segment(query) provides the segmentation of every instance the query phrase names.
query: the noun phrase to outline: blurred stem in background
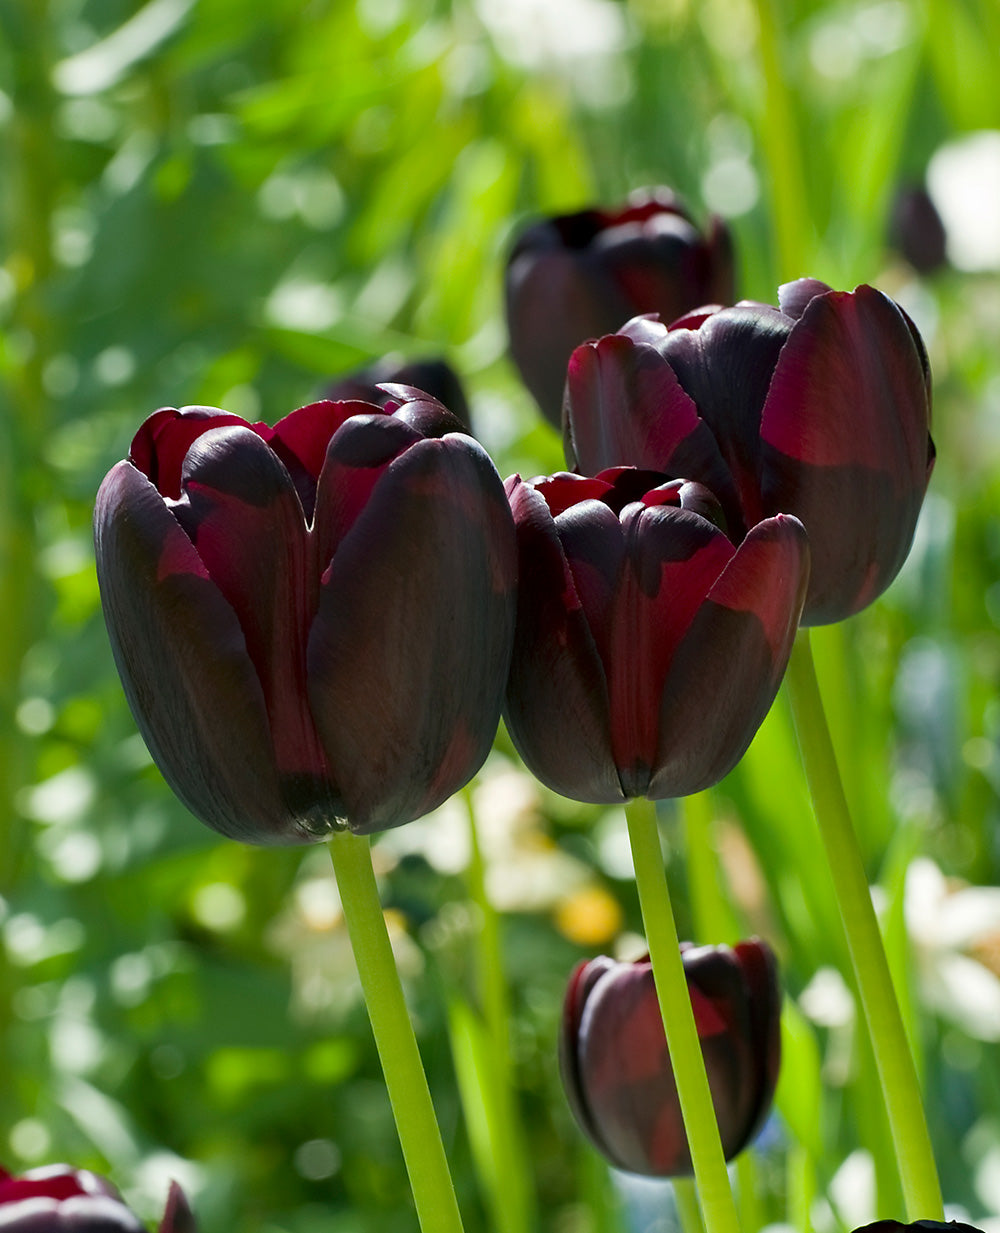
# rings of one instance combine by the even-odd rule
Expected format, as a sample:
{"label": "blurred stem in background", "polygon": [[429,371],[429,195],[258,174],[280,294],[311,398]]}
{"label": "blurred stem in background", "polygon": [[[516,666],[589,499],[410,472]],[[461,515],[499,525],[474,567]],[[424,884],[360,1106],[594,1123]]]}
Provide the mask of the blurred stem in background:
{"label": "blurred stem in background", "polygon": [[862,1005],[871,1038],[891,1130],[909,1221],[943,1219],[942,1197],[916,1073],[844,791],[818,687],[808,631],[803,628],[797,636],[786,679],[805,772],[834,883]]}
{"label": "blurred stem in background", "polygon": [[691,1157],[706,1233],[738,1233],[739,1223],[683,966],[662,857],[654,803],[643,797],[626,802],[625,810],[639,900],[654,979]]}
{"label": "blurred stem in background", "polygon": [[334,835],[329,845],[345,918],[401,1144],[422,1233],[462,1233],[462,1223],[447,1160],[384,919],[366,837],[344,832]]}
{"label": "blurred stem in background", "polygon": [[471,897],[479,912],[474,934],[476,949],[475,958],[479,1001],[485,1024],[488,1055],[482,1079],[491,1086],[490,1100],[483,1102],[489,1121],[490,1173],[488,1181],[497,1233],[525,1233],[535,1227],[532,1174],[525,1149],[525,1138],[518,1105],[511,1048],[511,1031],[514,1021],[511,1013],[501,935],[502,919],[490,899],[486,883],[486,872],[475,811],[473,785],[469,785],[461,792],[468,816],[470,847],[468,882]]}

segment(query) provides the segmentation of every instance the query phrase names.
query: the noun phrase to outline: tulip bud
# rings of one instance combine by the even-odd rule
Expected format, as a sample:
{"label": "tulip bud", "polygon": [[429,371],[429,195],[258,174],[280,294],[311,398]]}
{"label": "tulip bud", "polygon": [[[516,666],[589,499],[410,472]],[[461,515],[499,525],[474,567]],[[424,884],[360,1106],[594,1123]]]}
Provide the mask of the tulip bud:
{"label": "tulip bud", "polygon": [[808,578],[808,543],[798,520],[781,515],[756,525],[737,549],[719,526],[723,516],[716,501],[704,487],[629,468],[615,468],[590,479],[565,473],[527,481],[514,476],[506,482],[517,531],[520,582],[513,658],[505,708],[508,731],[527,766],[545,785],[580,802],[613,803],[641,795],[656,799],[691,794],[720,780],[742,756],[772,703],[790,654]]}
{"label": "tulip bud", "polygon": [[[629,964],[602,957],[581,963],[572,974],[565,998],[560,1043],[560,1067],[568,1101],[580,1128],[612,1164],[626,1171],[660,1177],[689,1176],[692,1166],[649,957]],[[765,1121],[773,1099],[779,1068],[781,999],[776,960],[769,946],[757,938],[730,947],[681,945],[682,959],[725,1156],[729,1160],[750,1143]]]}
{"label": "tulip bud", "polygon": [[[85,1170],[75,1170],[66,1165],[58,1164],[29,1171],[17,1178],[0,1168],[0,1228],[6,1233],[145,1233],[144,1227],[132,1211],[124,1204],[118,1191],[109,1181]],[[196,1227],[184,1194],[176,1183],[172,1182],[164,1215],[157,1233],[196,1233]]]}
{"label": "tulip bud", "polygon": [[934,447],[929,434],[931,381],[927,357],[916,327],[893,301],[868,285],[837,293],[815,280],[801,279],[779,289],[780,308],[749,302],[691,313],[667,326],[648,318],[634,319],[616,334],[582,346],[573,353],[568,370],[565,415],[566,448],[569,464],[587,475],[622,463],[688,477],[708,486],[721,501],[731,533],[738,539],[762,519],[783,511],[799,518],[808,532],[813,563],[802,623],[809,625],[838,621],[869,605],[893,580],[907,556],[934,461]]}
{"label": "tulip bud", "polygon": [[931,274],[947,265],[947,237],[943,221],[930,195],[921,185],[912,185],[901,188],[894,199],[889,225],[889,241],[919,274]]}
{"label": "tulip bud", "polygon": [[930,1220],[918,1220],[907,1224],[887,1219],[874,1222],[856,1229],[854,1233],[955,1233],[983,1233],[980,1229],[969,1224],[953,1220],[945,1222]]}
{"label": "tulip bud", "polygon": [[320,402],[298,409],[272,428],[209,408],[163,409],[150,417],[135,436],[129,458],[111,469],[98,494],[95,519],[98,576],[111,643],[133,715],[165,779],[191,811],[222,834],[256,843],[305,843],[344,826],[363,834],[401,824],[430,811],[468,781],[483,763],[494,738],[509,661],[515,603],[515,535],[500,479],[486,453],[439,402],[416,390],[395,386],[385,408],[362,402]]}
{"label": "tulip bud", "polygon": [[414,387],[446,406],[468,430],[471,424],[468,403],[459,377],[447,362],[441,358],[417,360],[406,362],[398,355],[389,355],[370,365],[342,376],[331,382],[323,392],[323,398],[334,401],[343,400],[371,402],[383,407],[392,399],[391,387],[397,385]]}
{"label": "tulip bud", "polygon": [[668,322],[700,304],[730,302],[733,294],[733,260],[730,234],[721,219],[711,217],[706,235],[700,234],[688,213],[670,190],[661,188],[636,192],[617,210],[588,209],[574,214],[545,219],[528,228],[517,241],[509,259],[506,276],[506,310],[512,359],[545,416],[556,426],[560,425],[567,362],[574,348],[585,340],[610,333],[639,313],[657,313]]}

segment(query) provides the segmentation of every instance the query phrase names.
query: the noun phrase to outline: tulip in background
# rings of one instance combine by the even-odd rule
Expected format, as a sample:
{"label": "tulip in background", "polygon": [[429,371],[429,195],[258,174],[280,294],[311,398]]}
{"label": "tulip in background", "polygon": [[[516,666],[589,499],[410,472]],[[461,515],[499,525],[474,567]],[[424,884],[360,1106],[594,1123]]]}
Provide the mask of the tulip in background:
{"label": "tulip in background", "polygon": [[[90,1172],[59,1164],[31,1170],[15,1178],[0,1167],[0,1229],[5,1233],[145,1233],[144,1226],[122,1200],[118,1191],[110,1182]],[[172,1183],[158,1233],[196,1233],[195,1222],[185,1196],[177,1183]]]}
{"label": "tulip in background", "polygon": [[[560,1043],[560,1064],[568,1102],[583,1132],[614,1165],[627,1171],[661,1177],[687,1176],[692,1167],[649,958],[627,964],[602,957],[579,964],[571,977],[565,998]],[[731,1159],[753,1140],[770,1111],[779,1070],[781,998],[775,957],[767,944],[755,938],[733,947],[681,945],[683,964],[726,1159]]]}
{"label": "tulip in background", "polygon": [[375,403],[383,407],[392,399],[386,385],[402,385],[416,388],[440,402],[460,420],[468,431],[471,424],[469,408],[462,384],[456,372],[443,358],[434,358],[405,361],[400,355],[388,355],[371,364],[340,376],[327,385],[322,396],[328,400],[358,400]]}
{"label": "tulip in background", "polygon": [[431,810],[468,781],[484,761],[495,733],[509,660],[515,601],[515,535],[500,479],[486,453],[439,402],[410,387],[392,386],[385,408],[358,401],[320,402],[298,409],[271,428],[210,408],[160,409],[138,430],[127,459],[111,469],[98,494],[95,516],[97,566],[105,615],[118,668],[137,724],[167,781],[192,812],[224,835],[257,843],[306,843],[344,826],[363,834],[407,822]]}
{"label": "tulip in background", "polygon": [[523,482],[517,475],[506,481],[517,530],[520,582],[514,651],[505,709],[508,731],[528,767],[546,786],[580,801],[613,803],[640,796],[659,799],[692,793],[718,781],[741,757],[775,697],[794,638],[808,576],[809,549],[802,526],[795,518],[779,515],[755,526],[737,548],[719,528],[719,505],[703,487],[628,468],[612,468],[591,479],[564,473]]}
{"label": "tulip in background", "polygon": [[725,224],[713,215],[703,236],[684,207],[669,189],[661,188],[634,192],[623,206],[614,210],[589,209],[536,222],[520,235],[510,256],[506,273],[506,309],[511,355],[523,379],[545,416],[557,427],[561,424],[566,365],[574,348],[585,340],[613,332],[636,314],[653,312],[667,322],[705,303],[729,303],[733,297],[733,260],[731,240]]}
{"label": "tulip in background", "polygon": [[646,318],[632,320],[617,333],[577,348],[569,364],[565,412],[566,451],[570,466],[585,474],[624,464],[685,476],[707,485],[721,501],[729,532],[736,542],[762,519],[783,511],[799,517],[809,534],[812,568],[802,622],[808,626],[841,620],[871,603],[892,582],[907,556],[934,460],[930,435],[931,379],[924,347],[914,324],[892,300],[869,286],[839,293],[814,280],[802,278],[779,289],[779,308],[751,302],[695,312],[668,325]]}

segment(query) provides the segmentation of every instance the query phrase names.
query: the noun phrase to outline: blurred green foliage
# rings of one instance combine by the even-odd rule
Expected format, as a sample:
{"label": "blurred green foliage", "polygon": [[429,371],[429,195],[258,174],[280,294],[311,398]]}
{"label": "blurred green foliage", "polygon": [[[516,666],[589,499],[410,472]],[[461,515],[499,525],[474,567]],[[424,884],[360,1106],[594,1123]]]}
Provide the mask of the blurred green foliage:
{"label": "blurred green foliage", "polygon": [[[535,413],[506,359],[501,310],[502,262],[520,221],[661,182],[675,186],[695,209],[727,212],[737,240],[743,294],[770,299],[778,281],[808,273],[839,285],[876,281],[915,312],[928,340],[936,381],[937,471],[910,564],[883,602],[813,639],[869,872],[884,898],[887,940],[926,1084],[947,1199],[978,1217],[1000,1214],[1000,1065],[989,1035],[948,1014],[928,995],[950,952],[913,936],[902,905],[907,867],[920,852],[950,876],[988,887],[1000,883],[1000,517],[1000,276],[949,271],[922,282],[886,249],[886,219],[897,186],[918,179],[941,142],[1000,123],[996,70],[1000,12],[994,0],[548,0],[317,0],[293,7],[271,0],[0,0],[0,1030],[0,1160],[17,1170],[58,1157],[111,1174],[151,1220],[173,1175],[191,1188],[203,1233],[396,1233],[416,1227],[400,1155],[323,852],[255,851],[216,839],[183,811],[153,769],[124,704],[104,634],[89,542],[93,493],[144,417],[160,404],[208,403],[272,423],[348,368],[388,352],[447,356],[468,383],[476,429],[504,474],[561,468],[560,441]],[[758,930],[781,952],[789,998],[780,1112],[741,1177],[756,1219],[851,1228],[852,1210],[833,1178],[847,1157],[871,1163],[883,1210],[893,1207],[895,1184],[871,1061],[852,1032],[844,950],[783,699],[742,765],[706,802],[664,813],[664,833],[683,931],[703,941]],[[621,1193],[570,1124],[552,1061],[564,980],[574,962],[638,926],[634,890],[621,860],[622,820],[512,786],[503,735],[485,812],[522,847],[493,846],[494,882],[546,883],[546,893],[501,901],[515,1063],[541,1229],[585,1233],[624,1229]],[[376,846],[417,1029],[470,1233],[492,1227],[491,1182],[475,1137],[476,916],[463,861],[448,855],[452,821],[439,818]],[[963,953],[987,983],[1000,975],[1000,930],[988,914]],[[662,1228],[663,1190],[630,1196],[636,1228]]]}

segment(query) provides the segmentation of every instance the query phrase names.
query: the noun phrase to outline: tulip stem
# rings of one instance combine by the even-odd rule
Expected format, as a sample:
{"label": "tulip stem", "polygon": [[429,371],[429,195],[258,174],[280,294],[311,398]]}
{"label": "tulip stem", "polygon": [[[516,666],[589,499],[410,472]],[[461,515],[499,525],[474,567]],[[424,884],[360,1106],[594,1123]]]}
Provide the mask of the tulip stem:
{"label": "tulip stem", "polygon": [[344,914],[400,1140],[422,1233],[462,1233],[461,1219],[440,1132],[387,931],[370,856],[369,839],[345,832],[335,835],[329,845]]}
{"label": "tulip stem", "polygon": [[908,1042],[822,702],[808,632],[803,628],[797,635],[786,678],[799,745],[815,813],[831,871],[862,1006],[870,1034],[895,1150],[909,1220],[943,1220],[942,1197],[912,1053]]}
{"label": "tulip stem", "polygon": [[661,852],[654,803],[640,797],[627,803],[625,809],[637,888],[657,994],[704,1221],[706,1233],[739,1233],[739,1223],[682,961]]}
{"label": "tulip stem", "polygon": [[674,1198],[682,1233],[704,1233],[704,1228],[697,1193],[693,1183],[687,1179],[675,1179],[673,1183]]}

